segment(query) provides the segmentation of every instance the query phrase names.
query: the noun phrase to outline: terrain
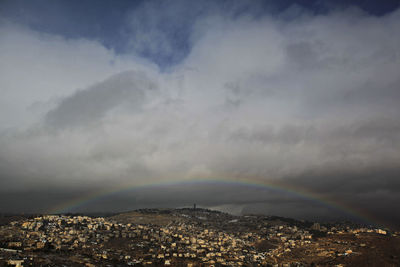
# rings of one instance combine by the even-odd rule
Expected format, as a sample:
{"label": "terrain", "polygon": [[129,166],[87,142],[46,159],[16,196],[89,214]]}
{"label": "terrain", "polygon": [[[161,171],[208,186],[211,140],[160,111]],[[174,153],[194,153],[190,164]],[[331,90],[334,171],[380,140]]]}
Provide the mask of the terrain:
{"label": "terrain", "polygon": [[144,209],[101,217],[80,215],[76,214],[3,216],[0,228],[0,266],[83,266],[163,266],[167,265],[176,266],[400,266],[400,240],[399,233],[384,229],[347,222],[329,223],[319,223],[280,217],[254,215],[238,216],[206,209],[184,208],[186,209]]}

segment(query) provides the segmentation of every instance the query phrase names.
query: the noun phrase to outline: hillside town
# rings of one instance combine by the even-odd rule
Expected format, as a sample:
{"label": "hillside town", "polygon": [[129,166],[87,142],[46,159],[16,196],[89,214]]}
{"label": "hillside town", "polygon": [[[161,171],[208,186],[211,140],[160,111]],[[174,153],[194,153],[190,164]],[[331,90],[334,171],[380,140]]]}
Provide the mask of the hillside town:
{"label": "hillside town", "polygon": [[[325,224],[315,223],[277,217],[252,215],[246,216],[235,216],[220,212],[203,209],[145,209],[109,217],[100,217],[57,215],[46,215],[14,221],[0,227],[0,266],[134,266],[286,266],[351,266],[351,262],[373,249],[377,242],[399,242],[399,233],[372,227],[359,226],[347,223]],[[395,265],[400,263],[399,257],[394,252],[386,259]]]}

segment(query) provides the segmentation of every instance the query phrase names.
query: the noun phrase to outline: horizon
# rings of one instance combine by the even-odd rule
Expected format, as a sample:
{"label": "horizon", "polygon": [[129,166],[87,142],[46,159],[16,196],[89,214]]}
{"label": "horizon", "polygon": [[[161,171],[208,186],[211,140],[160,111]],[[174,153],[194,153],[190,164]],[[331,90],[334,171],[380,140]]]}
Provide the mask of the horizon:
{"label": "horizon", "polygon": [[95,212],[114,212],[156,207],[174,208],[195,203],[202,207],[234,214],[252,213],[308,220],[350,220],[400,228],[400,167],[400,8],[399,1],[302,1],[188,1],[178,0],[156,1],[69,1],[65,0],[47,1],[2,0],[0,7],[0,213]]}
{"label": "horizon", "polygon": [[236,217],[261,217],[271,219],[284,219],[308,223],[319,223],[323,225],[333,225],[346,224],[361,227],[366,227],[372,229],[384,229],[390,232],[398,232],[399,228],[391,228],[387,226],[379,224],[352,220],[348,219],[325,220],[321,219],[317,220],[305,219],[281,216],[272,214],[254,213],[249,213],[237,214],[222,210],[214,209],[202,206],[194,208],[189,206],[182,206],[173,208],[163,207],[141,208],[116,212],[93,211],[85,212],[70,212],[48,213],[0,213],[0,216],[8,217],[21,216],[34,216],[38,217],[45,216],[65,216],[69,217],[84,216],[102,218],[113,217],[119,215],[123,215],[135,213],[155,213],[169,211],[203,211],[224,214]]}

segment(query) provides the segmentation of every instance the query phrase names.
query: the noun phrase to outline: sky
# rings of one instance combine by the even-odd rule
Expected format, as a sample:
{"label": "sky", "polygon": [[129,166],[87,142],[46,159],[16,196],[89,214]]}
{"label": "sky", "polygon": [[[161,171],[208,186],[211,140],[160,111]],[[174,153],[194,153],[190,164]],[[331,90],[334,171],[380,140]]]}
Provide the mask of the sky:
{"label": "sky", "polygon": [[[254,213],[310,219],[339,219],[362,216],[395,227],[400,226],[400,141],[400,12],[398,1],[171,1],[43,1],[0,0],[0,212],[99,211],[119,211],[147,207],[182,207],[196,203],[200,206],[241,214]],[[280,190],[247,184],[277,185]]]}

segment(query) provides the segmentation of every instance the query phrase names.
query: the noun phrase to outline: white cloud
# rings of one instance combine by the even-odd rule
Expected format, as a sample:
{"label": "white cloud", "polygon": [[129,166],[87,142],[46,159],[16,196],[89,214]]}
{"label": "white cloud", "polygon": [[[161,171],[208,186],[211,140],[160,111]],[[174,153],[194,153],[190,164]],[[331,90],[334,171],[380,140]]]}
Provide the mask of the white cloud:
{"label": "white cloud", "polygon": [[[321,16],[304,16],[288,22],[271,18],[253,19],[246,18],[232,19],[204,18],[195,28],[202,32],[194,42],[191,52],[182,62],[167,73],[162,73],[142,59],[116,55],[98,43],[86,40],[67,40],[60,37],[42,34],[7,24],[0,28],[0,82],[2,93],[0,118],[3,129],[12,126],[19,126],[28,130],[3,134],[0,139],[1,159],[12,163],[2,172],[29,186],[40,186],[44,183],[74,187],[87,186],[96,181],[97,185],[158,182],[170,179],[191,179],[218,176],[275,179],[292,178],[301,185],[304,173],[311,172],[332,174],[325,179],[335,179],[337,171],[352,173],[356,168],[360,174],[372,168],[397,168],[400,157],[398,87],[400,83],[399,36],[394,33],[400,25],[400,11],[376,19],[353,9]],[[138,69],[157,90],[150,90],[142,83],[136,84]],[[51,101],[41,105],[43,110],[37,115],[31,113],[28,107]],[[376,190],[374,183],[362,190]],[[215,28],[205,28],[211,20]],[[385,184],[379,187],[390,187],[392,180]],[[305,180],[304,186],[314,187]],[[144,92],[148,98],[134,92]],[[124,70],[135,70],[121,75]],[[354,180],[355,188],[360,180]]]}
{"label": "white cloud", "polygon": [[87,87],[113,74],[126,70],[135,69],[139,70],[143,69],[150,70],[156,68],[144,60],[133,57],[129,58],[120,57],[97,42],[84,39],[66,39],[60,36],[46,34],[34,31],[24,27],[3,22],[0,26],[0,86],[1,90],[0,109],[0,129],[23,126],[38,119],[36,111],[41,115],[60,98],[69,95],[79,89]]}

